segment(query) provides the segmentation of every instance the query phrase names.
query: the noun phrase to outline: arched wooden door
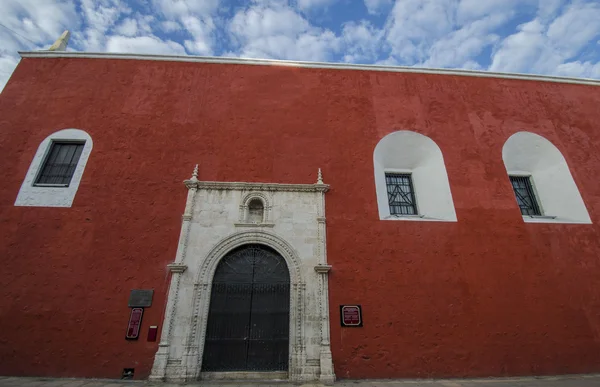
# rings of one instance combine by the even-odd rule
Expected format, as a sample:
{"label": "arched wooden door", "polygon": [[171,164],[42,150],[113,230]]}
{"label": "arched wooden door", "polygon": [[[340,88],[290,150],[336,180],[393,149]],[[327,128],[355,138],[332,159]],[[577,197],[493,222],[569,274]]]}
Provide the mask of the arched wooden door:
{"label": "arched wooden door", "polygon": [[230,252],[219,262],[213,280],[202,366],[202,370],[208,372],[241,371],[288,371],[289,336],[290,276],[285,260],[274,249],[261,245],[245,245]]}

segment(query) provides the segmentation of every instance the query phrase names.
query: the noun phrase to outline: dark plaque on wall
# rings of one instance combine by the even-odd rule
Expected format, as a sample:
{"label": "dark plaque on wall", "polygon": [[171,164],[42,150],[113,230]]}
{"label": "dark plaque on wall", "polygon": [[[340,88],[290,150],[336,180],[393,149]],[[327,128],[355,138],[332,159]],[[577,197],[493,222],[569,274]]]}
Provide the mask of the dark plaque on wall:
{"label": "dark plaque on wall", "polygon": [[153,293],[152,289],[148,290],[144,289],[133,289],[130,293],[129,301],[128,306],[131,307],[150,307],[152,303]]}
{"label": "dark plaque on wall", "polygon": [[361,305],[340,305],[340,309],[341,327],[361,327],[363,326]]}

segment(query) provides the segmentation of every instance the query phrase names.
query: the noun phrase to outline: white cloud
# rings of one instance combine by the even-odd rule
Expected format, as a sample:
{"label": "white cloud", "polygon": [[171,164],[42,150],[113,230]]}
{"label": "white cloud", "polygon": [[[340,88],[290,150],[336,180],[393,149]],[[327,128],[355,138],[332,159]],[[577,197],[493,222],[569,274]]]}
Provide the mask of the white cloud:
{"label": "white cloud", "polygon": [[96,30],[105,31],[114,24],[122,12],[129,13],[130,9],[124,6],[122,6],[120,2],[116,0],[81,0],[81,6],[88,25]]}
{"label": "white cloud", "polygon": [[106,51],[110,52],[129,53],[158,54],[170,54],[185,55],[185,48],[180,44],[170,40],[164,41],[154,36],[129,37],[117,36],[110,36],[107,41]]}
{"label": "white cloud", "polygon": [[215,27],[211,18],[203,19],[191,16],[185,16],[181,18],[183,25],[192,36],[193,36],[194,40],[186,40],[184,43],[186,48],[192,53],[204,55],[213,55],[212,46],[213,42],[212,37],[212,33]]}
{"label": "white cloud", "polygon": [[525,6],[534,7],[537,0],[406,0],[396,1],[386,24],[385,39],[390,51],[389,62],[430,67],[447,67],[460,68],[467,66],[472,69],[476,60],[486,47],[491,46],[499,40],[498,29],[514,17],[517,6]]}
{"label": "white cloud", "polygon": [[183,43],[186,49],[192,54],[207,55],[213,55],[215,40],[214,34],[216,26],[215,19],[215,15],[220,4],[220,0],[153,0],[154,6],[168,19],[160,25],[165,32],[172,32],[184,29],[193,39],[185,39]]}
{"label": "white cloud", "polygon": [[283,58],[308,61],[330,61],[333,53],[338,50],[339,41],[335,34],[328,30],[309,32],[300,35],[289,48]]}
{"label": "white cloud", "polygon": [[544,20],[554,17],[561,7],[565,4],[566,0],[539,0],[538,6],[538,10],[537,15],[539,19]]}
{"label": "white cloud", "polygon": [[494,54],[489,69],[493,71],[508,72],[530,72],[542,74],[566,74],[577,77],[577,71],[584,76],[595,73],[596,64],[590,62],[586,64],[571,60],[600,35],[600,4],[592,3],[576,2],[563,9],[561,14],[547,24],[541,19],[537,18],[518,27],[518,32],[507,37],[500,42]]}
{"label": "white cloud", "polygon": [[467,60],[461,67],[462,69],[471,70],[476,70],[480,71],[484,69],[482,67],[480,64],[473,60]]}
{"label": "white cloud", "polygon": [[332,4],[338,0],[297,0],[297,5],[300,10],[307,11],[314,9],[316,9],[326,7]]}
{"label": "white cloud", "polygon": [[452,32],[454,27],[455,11],[456,5],[453,0],[403,0],[395,3],[388,20],[386,38],[391,50],[392,55],[402,62],[408,64],[415,64],[427,59],[427,53],[430,46],[437,40]]}
{"label": "white cloud", "polygon": [[237,53],[243,57],[250,57],[320,61],[329,60],[334,52],[339,49],[339,40],[332,31],[314,27],[302,16],[291,8],[283,5],[267,6],[257,4],[245,10],[239,10],[232,19],[229,25],[230,38],[239,47]]}
{"label": "white cloud", "polygon": [[238,11],[230,22],[230,31],[237,37],[244,40],[251,40],[267,36],[288,35],[296,35],[307,30],[310,26],[308,21],[289,7],[265,8],[256,6],[245,10]]}
{"label": "white cloud", "polygon": [[138,34],[142,34],[149,35],[153,34],[154,26],[158,25],[156,18],[152,15],[147,15],[135,14],[138,30]]}
{"label": "white cloud", "polygon": [[15,31],[29,39],[37,43],[45,43],[50,40],[54,40],[69,26],[77,27],[79,24],[79,18],[73,1],[50,0],[41,1],[35,0],[2,0],[0,3],[0,23]]}
{"label": "white cloud", "polygon": [[392,4],[392,0],[364,0],[365,7],[366,7],[369,14],[375,15],[380,13]]}
{"label": "white cloud", "polygon": [[547,31],[547,36],[553,47],[565,56],[569,58],[578,53],[581,48],[600,35],[600,3],[590,3],[586,4],[574,4],[566,9],[567,10],[550,24]]}
{"label": "white cloud", "polygon": [[172,21],[164,21],[160,23],[160,26],[163,31],[168,33],[180,30],[182,27],[178,22]]}
{"label": "white cloud", "polygon": [[290,5],[290,1],[294,1],[292,0],[250,0],[251,4],[266,7],[275,7],[288,6]]}
{"label": "white cloud", "polygon": [[350,22],[344,25],[342,33],[342,40],[345,45],[343,59],[345,62],[358,63],[356,62],[369,63],[374,62],[377,58],[383,35],[383,31],[376,28],[368,22],[362,20],[360,23]]}
{"label": "white cloud", "polygon": [[81,0],[81,7],[87,28],[82,32],[75,32],[73,35],[74,42],[86,51],[92,51],[96,52],[104,50],[106,41],[107,31],[114,26],[122,14],[127,14],[132,11],[118,0]]}
{"label": "white cloud", "polygon": [[515,9],[520,8],[522,9],[528,7],[534,8],[538,2],[555,1],[553,0],[472,0],[460,0],[457,9],[457,19],[460,24],[462,24],[491,15],[514,13]]}
{"label": "white cloud", "polygon": [[35,0],[1,0],[0,5],[0,23],[7,28],[0,27],[0,89],[1,91],[19,60],[17,50],[37,50],[47,48],[53,43],[68,26],[79,27],[80,19],[76,11],[75,2],[66,0],[47,0],[42,2]]}
{"label": "white cloud", "polygon": [[217,9],[219,5],[219,0],[153,0],[152,2],[156,9],[163,13],[167,18],[171,20],[194,14],[197,15],[208,15],[214,13]]}
{"label": "white cloud", "polygon": [[519,26],[519,32],[505,38],[500,44],[499,48],[495,53],[490,68],[491,71],[520,72],[525,72],[529,65],[537,62],[541,57],[545,61],[551,53],[551,50],[547,50],[545,44],[545,40],[543,35],[544,27],[537,18]]}
{"label": "white cloud", "polygon": [[0,56],[0,92],[10,77],[19,60],[15,57],[6,55],[8,56]]}
{"label": "white cloud", "polygon": [[600,78],[600,61],[594,64],[588,61],[584,62],[578,61],[574,61],[572,62],[564,63],[557,66],[556,73],[557,75],[574,77],[595,78],[597,79]]}
{"label": "white cloud", "polygon": [[119,25],[115,28],[115,32],[122,35],[129,36],[134,36],[137,34],[138,30],[138,25],[136,19],[127,18],[126,19],[122,21],[120,25]]}
{"label": "white cloud", "polygon": [[507,17],[501,14],[498,14],[474,21],[436,41],[430,48],[428,52],[429,58],[422,63],[426,67],[439,67],[466,68],[473,69],[473,59],[481,53],[484,48],[493,44],[499,40],[499,36],[492,32],[499,26],[503,24],[507,21]]}

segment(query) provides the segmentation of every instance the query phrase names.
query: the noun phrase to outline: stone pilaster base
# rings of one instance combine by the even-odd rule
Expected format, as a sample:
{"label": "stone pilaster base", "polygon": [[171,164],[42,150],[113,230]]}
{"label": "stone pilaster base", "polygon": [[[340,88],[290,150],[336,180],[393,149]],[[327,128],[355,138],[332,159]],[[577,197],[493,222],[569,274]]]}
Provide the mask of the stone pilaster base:
{"label": "stone pilaster base", "polygon": [[322,384],[327,385],[333,385],[335,381],[335,376],[333,368],[332,356],[330,351],[329,346],[322,346],[320,354],[320,374],[319,379]]}

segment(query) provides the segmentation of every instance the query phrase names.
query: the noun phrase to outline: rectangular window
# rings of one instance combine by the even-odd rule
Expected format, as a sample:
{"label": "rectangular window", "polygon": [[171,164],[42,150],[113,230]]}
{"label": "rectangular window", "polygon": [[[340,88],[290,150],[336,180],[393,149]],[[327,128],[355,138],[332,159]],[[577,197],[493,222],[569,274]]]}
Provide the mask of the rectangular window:
{"label": "rectangular window", "polygon": [[40,186],[48,185],[55,186],[69,186],[84,147],[84,143],[64,142],[52,142],[50,150],[46,159],[43,164],[40,172],[36,180],[35,185]]}
{"label": "rectangular window", "polygon": [[520,208],[522,215],[535,216],[540,216],[541,212],[534,193],[530,177],[528,176],[509,176],[516,198],[518,204]]}
{"label": "rectangular window", "polygon": [[386,181],[389,206],[391,215],[417,215],[417,211],[413,186],[412,182],[412,178],[410,174],[386,174]]}

